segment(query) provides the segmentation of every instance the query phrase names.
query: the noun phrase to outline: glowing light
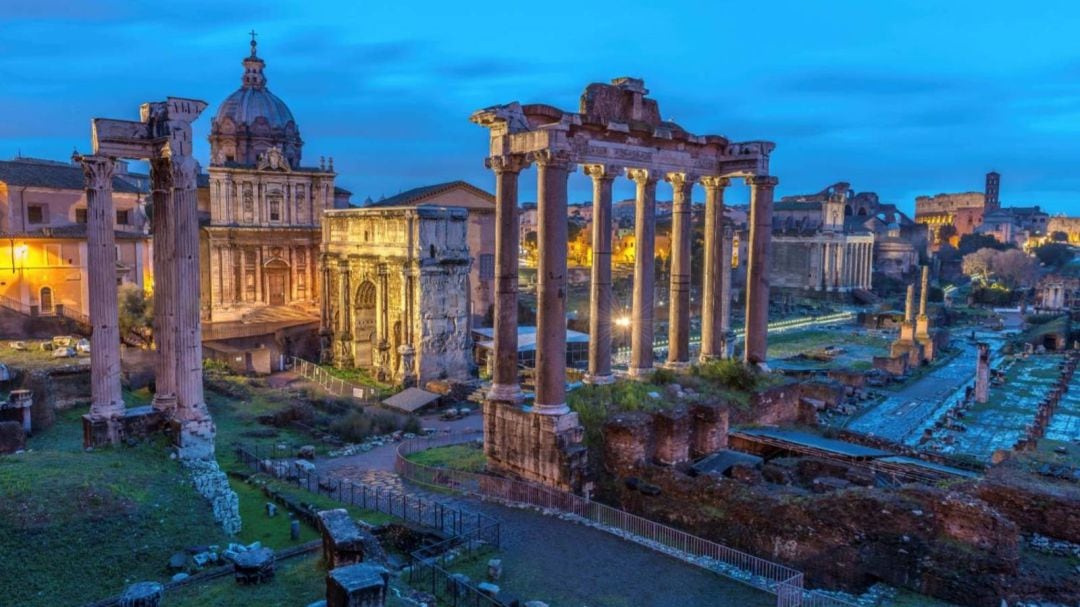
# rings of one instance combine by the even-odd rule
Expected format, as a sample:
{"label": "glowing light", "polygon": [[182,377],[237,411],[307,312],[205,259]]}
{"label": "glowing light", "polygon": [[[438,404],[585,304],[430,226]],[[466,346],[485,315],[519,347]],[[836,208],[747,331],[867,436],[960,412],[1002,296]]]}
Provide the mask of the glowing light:
{"label": "glowing light", "polygon": [[631,319],[627,316],[622,316],[615,319],[614,318],[614,322],[617,326],[622,327],[629,327],[631,323]]}

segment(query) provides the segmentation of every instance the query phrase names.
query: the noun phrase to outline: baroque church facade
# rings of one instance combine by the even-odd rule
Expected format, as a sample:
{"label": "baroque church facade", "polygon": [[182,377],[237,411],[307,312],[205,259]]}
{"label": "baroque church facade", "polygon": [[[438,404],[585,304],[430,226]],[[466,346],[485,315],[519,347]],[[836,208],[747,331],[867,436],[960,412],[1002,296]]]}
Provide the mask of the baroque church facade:
{"label": "baroque church facade", "polygon": [[204,321],[263,324],[287,321],[318,320],[319,281],[318,262],[323,211],[348,204],[348,192],[335,187],[333,161],[320,160],[318,167],[302,165],[303,142],[296,121],[286,104],[269,90],[264,72],[265,62],[258,56],[253,38],[249,55],[243,59],[242,86],[223,101],[211,123],[211,155],[208,180],[200,185],[200,209],[204,215],[201,233],[202,285],[201,295]]}

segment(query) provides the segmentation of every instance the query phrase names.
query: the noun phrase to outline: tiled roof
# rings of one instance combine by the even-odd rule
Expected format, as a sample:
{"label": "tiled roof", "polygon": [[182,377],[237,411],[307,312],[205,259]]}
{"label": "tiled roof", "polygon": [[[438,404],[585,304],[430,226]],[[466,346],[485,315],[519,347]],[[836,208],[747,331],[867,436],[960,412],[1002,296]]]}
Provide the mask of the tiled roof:
{"label": "tiled roof", "polygon": [[[82,168],[73,165],[44,161],[20,159],[11,161],[0,161],[0,181],[10,186],[25,187],[39,187],[66,190],[83,190],[85,186]],[[117,175],[113,177],[113,191],[120,193],[140,193],[139,189]]]}
{"label": "tiled roof", "polygon": [[406,206],[416,204],[448,191],[458,188],[463,188],[478,196],[494,202],[493,195],[462,180],[455,181],[414,188],[385,199],[366,205],[367,208]]}

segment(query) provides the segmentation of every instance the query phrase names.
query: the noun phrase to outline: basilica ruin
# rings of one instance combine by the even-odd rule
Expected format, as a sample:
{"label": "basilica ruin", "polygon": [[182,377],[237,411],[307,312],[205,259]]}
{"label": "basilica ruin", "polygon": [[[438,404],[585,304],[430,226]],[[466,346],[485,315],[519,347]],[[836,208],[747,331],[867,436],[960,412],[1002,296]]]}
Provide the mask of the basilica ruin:
{"label": "basilica ruin", "polygon": [[[724,280],[723,229],[717,229],[722,217],[723,192],[733,178],[745,179],[751,190],[751,202],[744,361],[755,366],[765,363],[769,281],[768,262],[775,178],[769,175],[768,159],[775,145],[767,141],[733,142],[719,135],[693,135],[674,122],[662,120],[657,102],[649,97],[642,80],[621,77],[610,84],[590,84],[581,96],[579,112],[569,112],[544,104],[509,103],[474,112],[471,121],[490,130],[490,152],[486,162],[496,177],[496,281],[493,384],[485,403],[485,449],[490,467],[563,488],[581,489],[583,460],[582,428],[566,403],[567,177],[579,165],[593,179],[596,241],[592,272],[589,380],[596,383],[611,382],[611,290],[610,247],[603,235],[611,233],[611,182],[624,175],[636,184],[636,250],[631,328],[631,377],[647,376],[654,368],[654,251],[656,188],[661,179],[670,183],[674,195],[669,354],[665,365],[678,370],[689,365],[690,204],[692,188],[699,181],[706,190],[706,219],[713,228],[705,234],[706,276],[713,275],[704,291],[705,327],[701,356],[707,360],[725,352],[727,322],[720,317],[731,294]],[[524,406],[517,368],[518,209],[518,176],[529,165],[536,165],[539,249],[535,399],[531,406]]]}

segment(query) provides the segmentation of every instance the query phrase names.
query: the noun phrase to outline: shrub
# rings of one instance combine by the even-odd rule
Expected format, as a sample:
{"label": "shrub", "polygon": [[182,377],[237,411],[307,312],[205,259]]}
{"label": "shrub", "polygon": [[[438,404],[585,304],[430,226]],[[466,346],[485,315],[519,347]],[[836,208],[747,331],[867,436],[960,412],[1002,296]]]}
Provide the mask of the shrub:
{"label": "shrub", "polygon": [[708,380],[715,381],[727,388],[747,392],[752,390],[757,386],[758,378],[753,370],[733,358],[705,363],[695,368],[695,373]]}

